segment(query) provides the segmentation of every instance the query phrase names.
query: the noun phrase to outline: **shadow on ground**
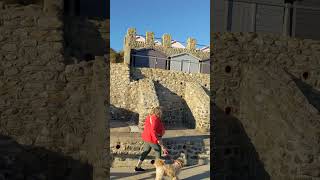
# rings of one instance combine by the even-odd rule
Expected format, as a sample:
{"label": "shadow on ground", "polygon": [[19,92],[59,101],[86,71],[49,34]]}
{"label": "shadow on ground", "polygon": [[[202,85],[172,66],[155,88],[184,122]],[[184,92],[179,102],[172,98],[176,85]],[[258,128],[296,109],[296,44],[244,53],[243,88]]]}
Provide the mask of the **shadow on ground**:
{"label": "shadow on ground", "polygon": [[208,178],[210,178],[210,171],[206,171],[206,172],[192,176],[184,179],[185,180],[198,180]]}
{"label": "shadow on ground", "polygon": [[110,112],[111,120],[114,121],[119,121],[123,122],[134,123],[136,125],[138,125],[139,118],[139,114],[135,112],[127,110],[127,109],[117,107],[111,104],[110,105]]}
{"label": "shadow on ground", "polygon": [[[145,172],[141,172],[137,173],[133,172],[133,170],[132,168],[132,172],[122,172],[112,173],[111,171],[111,180],[115,180],[125,178],[131,177],[135,175],[142,175],[147,173],[149,174],[150,172],[154,172],[154,169],[146,169],[146,171]],[[150,174],[152,175],[147,175],[149,176],[148,178],[150,178],[155,177],[155,173]],[[142,178],[145,179],[146,179],[146,178]]]}
{"label": "shadow on ground", "polygon": [[[111,180],[128,180],[132,179],[147,180],[154,180],[155,178],[155,169],[149,169],[145,172],[139,173],[130,172],[131,169],[129,169],[125,168],[125,169],[118,170],[120,169],[111,169]],[[210,178],[209,166],[193,166],[191,167],[183,168],[179,175],[179,179],[190,180],[209,180]],[[168,178],[169,177],[165,178],[168,179]]]}
{"label": "shadow on ground", "polygon": [[260,160],[259,155],[247,134],[240,120],[232,115],[225,112],[219,107],[214,106],[213,112],[215,117],[215,123],[213,131],[215,131],[215,147],[212,148],[213,153],[213,157],[211,157],[215,163],[212,166],[212,170],[214,175],[216,179],[220,179],[233,180],[233,179],[244,180],[256,179],[263,180],[270,180],[270,176],[265,169],[262,161]]}
{"label": "shadow on ground", "polygon": [[295,76],[287,71],[286,71],[294,81],[295,82],[297,86],[301,91],[307,99],[311,105],[313,105],[320,113],[320,91],[317,90],[310,85],[305,82],[299,78]]}
{"label": "shadow on ground", "polygon": [[76,179],[79,180],[92,180],[93,167],[91,165],[81,162],[63,154],[51,151],[41,147],[29,146],[19,144],[9,136],[0,135],[0,179],[7,179],[13,180],[17,179],[48,180],[57,180],[55,179],[64,180]]}

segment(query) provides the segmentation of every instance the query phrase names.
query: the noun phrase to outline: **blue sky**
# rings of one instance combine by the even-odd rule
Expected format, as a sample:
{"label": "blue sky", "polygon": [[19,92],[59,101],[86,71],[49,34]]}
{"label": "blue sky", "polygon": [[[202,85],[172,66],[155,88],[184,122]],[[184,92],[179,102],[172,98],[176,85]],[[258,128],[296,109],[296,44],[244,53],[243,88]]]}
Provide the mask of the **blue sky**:
{"label": "blue sky", "polygon": [[176,40],[186,42],[188,37],[192,37],[196,39],[198,44],[210,45],[210,0],[111,0],[110,5],[111,9],[110,14],[110,44],[112,48],[118,51],[122,49],[123,45],[123,40],[127,30],[130,27],[135,27],[138,35],[145,35],[145,31],[151,31],[155,33],[155,37],[161,37],[165,33],[171,34],[173,40]]}

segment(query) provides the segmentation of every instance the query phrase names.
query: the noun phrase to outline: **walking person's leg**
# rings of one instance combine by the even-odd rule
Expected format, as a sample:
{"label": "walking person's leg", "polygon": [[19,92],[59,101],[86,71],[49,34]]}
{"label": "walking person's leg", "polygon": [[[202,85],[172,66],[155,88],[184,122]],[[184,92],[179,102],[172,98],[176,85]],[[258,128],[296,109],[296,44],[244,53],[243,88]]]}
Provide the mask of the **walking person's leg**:
{"label": "walking person's leg", "polygon": [[149,143],[145,142],[144,141],[143,151],[135,168],[135,171],[143,171],[145,170],[141,168],[141,165],[144,160],[150,152],[151,151],[151,147]]}
{"label": "walking person's leg", "polygon": [[161,152],[162,154],[161,150],[161,146],[158,144],[150,144],[151,147],[153,147],[151,148],[155,150],[156,158],[157,159],[159,159],[161,156]]}

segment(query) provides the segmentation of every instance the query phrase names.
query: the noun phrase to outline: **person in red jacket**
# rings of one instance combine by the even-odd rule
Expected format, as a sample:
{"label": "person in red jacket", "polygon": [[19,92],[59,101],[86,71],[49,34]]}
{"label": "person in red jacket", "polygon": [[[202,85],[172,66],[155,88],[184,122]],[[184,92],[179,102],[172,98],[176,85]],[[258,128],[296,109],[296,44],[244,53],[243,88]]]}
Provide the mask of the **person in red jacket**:
{"label": "person in red jacket", "polygon": [[155,107],[154,109],[153,107],[151,114],[148,115],[145,120],[144,129],[141,136],[144,142],[143,152],[140,157],[137,166],[135,167],[135,171],[145,171],[141,166],[141,165],[143,161],[150,152],[152,148],[153,149],[154,149],[156,153],[156,157],[157,159],[161,157],[161,150],[165,153],[163,154],[168,154],[167,148],[163,145],[162,138],[165,132],[165,129],[163,124],[161,121],[162,112],[161,107]]}

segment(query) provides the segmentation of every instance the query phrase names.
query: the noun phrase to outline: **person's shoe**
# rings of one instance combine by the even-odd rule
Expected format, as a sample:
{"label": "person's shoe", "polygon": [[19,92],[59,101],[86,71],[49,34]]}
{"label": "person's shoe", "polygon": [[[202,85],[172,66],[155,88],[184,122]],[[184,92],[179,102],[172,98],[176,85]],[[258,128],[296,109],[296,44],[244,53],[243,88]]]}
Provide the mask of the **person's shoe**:
{"label": "person's shoe", "polygon": [[139,167],[135,167],[135,172],[144,172],[146,170],[140,167],[138,168]]}

